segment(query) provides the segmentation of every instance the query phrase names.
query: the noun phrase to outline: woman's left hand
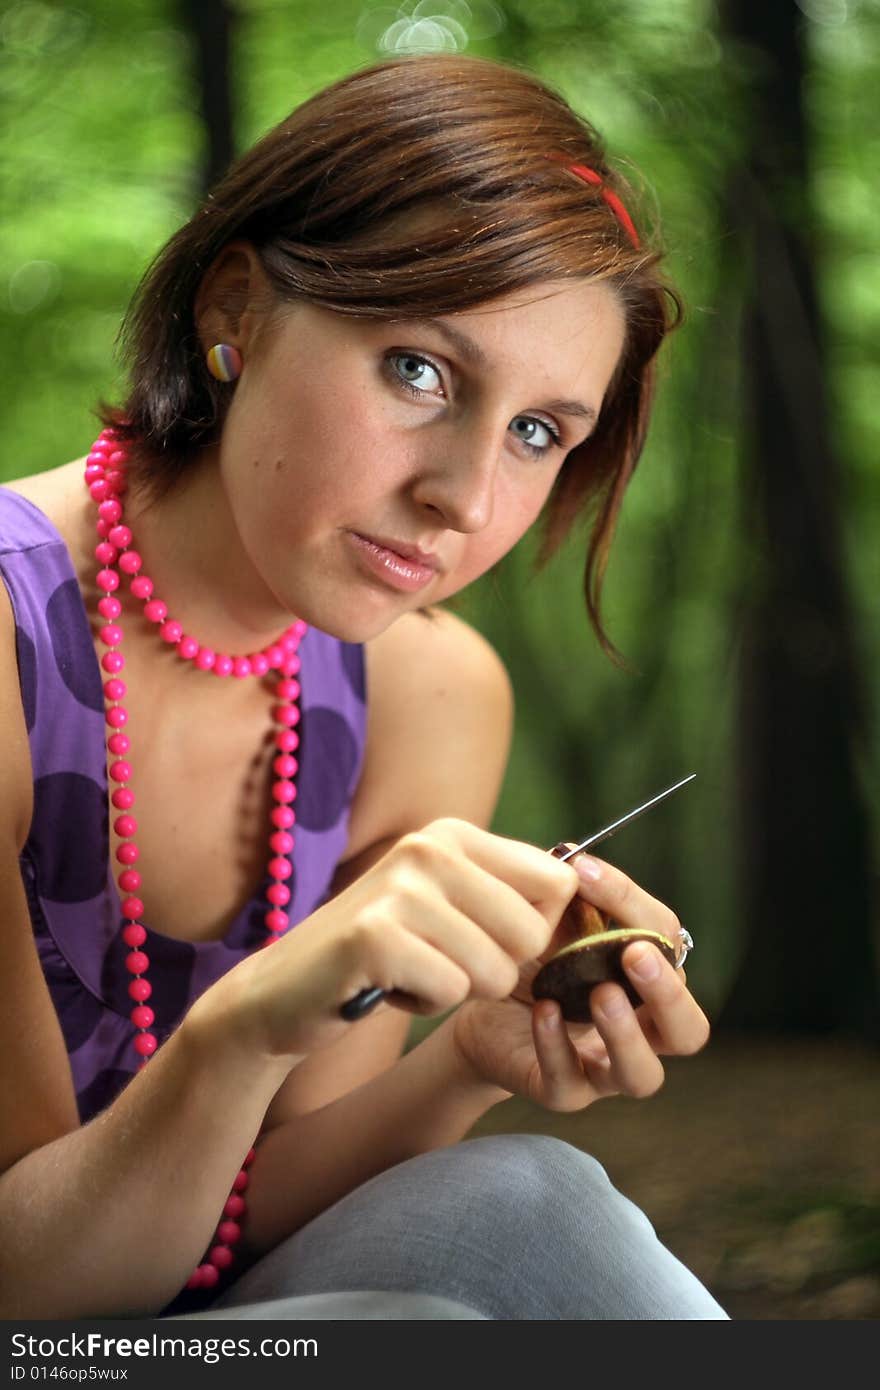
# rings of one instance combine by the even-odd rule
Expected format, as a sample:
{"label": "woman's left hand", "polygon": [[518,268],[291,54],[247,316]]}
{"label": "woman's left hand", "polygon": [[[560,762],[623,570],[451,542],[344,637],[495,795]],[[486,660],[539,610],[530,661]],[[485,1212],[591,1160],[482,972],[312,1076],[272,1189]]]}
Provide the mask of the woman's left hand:
{"label": "woman's left hand", "polygon": [[[621,986],[610,982],[595,986],[590,994],[594,1023],[564,1023],[559,1005],[552,1000],[531,1001],[530,983],[542,963],[564,943],[555,940],[541,959],[524,967],[518,988],[504,1001],[471,1001],[461,1006],[454,1017],[453,1037],[459,1056],[476,1079],[490,1083],[558,1112],[582,1109],[600,1097],[617,1094],[644,1097],[657,1091],[665,1078],[660,1056],[695,1054],[709,1037],[709,1021],[686,987],[685,972],[670,965],[650,942],[634,942],[623,951],[624,970],[644,1002],[633,1008]],[[593,860],[601,876],[587,879],[582,865],[574,861],[582,880],[581,895],[621,925],[662,933],[677,945],[681,926],[671,911],[610,865]]]}

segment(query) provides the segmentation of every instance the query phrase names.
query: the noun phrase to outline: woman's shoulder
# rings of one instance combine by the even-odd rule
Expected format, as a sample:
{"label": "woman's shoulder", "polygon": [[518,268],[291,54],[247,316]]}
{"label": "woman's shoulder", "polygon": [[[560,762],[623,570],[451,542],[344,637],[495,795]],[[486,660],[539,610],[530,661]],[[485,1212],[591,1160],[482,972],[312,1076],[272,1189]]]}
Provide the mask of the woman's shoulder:
{"label": "woman's shoulder", "polygon": [[22,497],[41,512],[65,543],[75,567],[81,562],[89,559],[88,540],[92,538],[93,526],[88,528],[89,500],[83,484],[84,459],[78,459],[40,473],[4,482],[5,489]]}
{"label": "woman's shoulder", "polygon": [[6,481],[3,486],[25,497],[52,518],[55,523],[64,522],[72,510],[80,510],[88,505],[87,494],[83,482],[84,458],[79,458],[30,475]]}
{"label": "woman's shoulder", "polygon": [[402,690],[442,701],[472,701],[476,696],[503,709],[512,699],[510,682],[503,662],[490,642],[471,625],[447,608],[434,607],[405,615],[365,646],[371,689],[379,682],[381,693],[387,685],[390,696]]}

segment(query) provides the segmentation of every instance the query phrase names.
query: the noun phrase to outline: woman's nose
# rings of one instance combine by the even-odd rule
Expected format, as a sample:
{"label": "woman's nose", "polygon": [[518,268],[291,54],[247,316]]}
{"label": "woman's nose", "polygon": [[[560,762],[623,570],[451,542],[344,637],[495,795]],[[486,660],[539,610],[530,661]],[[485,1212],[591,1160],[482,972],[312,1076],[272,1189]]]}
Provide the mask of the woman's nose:
{"label": "woman's nose", "polygon": [[441,447],[422,468],[412,490],[413,499],[422,507],[428,507],[441,514],[447,528],[464,533],[475,533],[485,528],[492,521],[500,455],[500,447],[496,436],[488,437],[488,431],[482,439],[450,439],[446,448]]}

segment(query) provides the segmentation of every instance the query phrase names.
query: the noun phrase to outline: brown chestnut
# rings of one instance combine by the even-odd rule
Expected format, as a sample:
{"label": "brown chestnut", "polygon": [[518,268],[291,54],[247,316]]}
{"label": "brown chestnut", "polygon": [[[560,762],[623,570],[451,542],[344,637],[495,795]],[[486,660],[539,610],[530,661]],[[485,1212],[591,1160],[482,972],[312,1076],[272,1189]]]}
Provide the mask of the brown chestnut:
{"label": "brown chestnut", "polygon": [[[634,1007],[643,1002],[626,975],[621,962],[622,952],[628,944],[641,940],[652,942],[673,966],[677,961],[676,947],[666,936],[646,930],[616,927],[593,906],[576,896],[565,910],[556,936],[568,941],[540,969],[532,982],[533,999],[554,999],[560,1004],[563,1017],[567,1022],[591,1022],[590,993],[595,985],[608,981],[621,985]],[[565,850],[566,846],[558,846],[554,853]]]}

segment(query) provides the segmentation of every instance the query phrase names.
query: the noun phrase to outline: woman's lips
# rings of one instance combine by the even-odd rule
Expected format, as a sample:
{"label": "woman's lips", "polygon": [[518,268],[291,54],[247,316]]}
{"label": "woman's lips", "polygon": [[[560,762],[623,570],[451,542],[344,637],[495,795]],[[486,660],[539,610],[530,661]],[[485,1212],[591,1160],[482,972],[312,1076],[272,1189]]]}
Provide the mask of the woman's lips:
{"label": "woman's lips", "polygon": [[359,558],[371,573],[383,580],[392,587],[407,592],[415,592],[427,586],[439,574],[439,564],[436,558],[407,543],[367,537],[355,532],[348,532]]}

